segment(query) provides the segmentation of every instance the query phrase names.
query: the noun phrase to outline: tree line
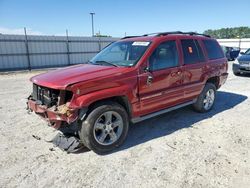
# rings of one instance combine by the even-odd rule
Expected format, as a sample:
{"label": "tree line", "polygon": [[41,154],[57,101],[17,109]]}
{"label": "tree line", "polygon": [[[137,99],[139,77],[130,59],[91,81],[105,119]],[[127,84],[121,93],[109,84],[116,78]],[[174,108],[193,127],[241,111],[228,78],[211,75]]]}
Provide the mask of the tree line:
{"label": "tree line", "polygon": [[204,34],[206,34],[218,39],[235,38],[250,38],[250,28],[248,27],[235,27],[231,28],[224,28],[213,30],[211,29],[204,31]]}

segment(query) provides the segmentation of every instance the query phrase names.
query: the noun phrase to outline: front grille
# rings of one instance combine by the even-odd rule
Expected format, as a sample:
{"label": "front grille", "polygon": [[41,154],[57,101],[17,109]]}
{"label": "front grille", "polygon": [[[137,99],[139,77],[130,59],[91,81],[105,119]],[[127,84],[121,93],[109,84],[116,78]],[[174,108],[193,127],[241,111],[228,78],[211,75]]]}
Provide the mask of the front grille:
{"label": "front grille", "polygon": [[250,65],[250,61],[240,61],[240,63],[239,61],[240,65]]}
{"label": "front grille", "polygon": [[240,66],[239,68],[241,69],[239,70],[250,71],[250,61],[241,61],[239,62]]}
{"label": "front grille", "polygon": [[50,107],[57,104],[60,92],[59,90],[52,89],[41,86],[39,86],[35,84],[33,84],[33,91],[32,96],[34,100],[39,101],[44,105]]}

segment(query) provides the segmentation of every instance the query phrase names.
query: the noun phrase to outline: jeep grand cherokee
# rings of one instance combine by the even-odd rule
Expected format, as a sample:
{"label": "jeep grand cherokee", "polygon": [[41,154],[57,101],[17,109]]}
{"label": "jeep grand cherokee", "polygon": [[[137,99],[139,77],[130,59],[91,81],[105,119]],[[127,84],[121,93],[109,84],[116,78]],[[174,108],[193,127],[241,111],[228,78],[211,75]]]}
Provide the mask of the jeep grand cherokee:
{"label": "jeep grand cherokee", "polygon": [[127,136],[129,126],[130,122],[135,123],[170,111],[188,105],[193,105],[194,109],[199,112],[206,112],[212,109],[216,96],[216,91],[225,82],[228,75],[227,70],[228,68],[227,61],[222,50],[217,41],[209,36],[191,32],[187,33],[181,32],[166,32],[149,35],[126,37],[109,45],[87,63],[60,69],[35,76],[31,80],[33,83],[33,91],[28,100],[28,108],[48,121],[51,126],[60,130],[71,129],[78,134],[82,142],[87,147],[97,153],[104,153],[114,149],[122,144]]}

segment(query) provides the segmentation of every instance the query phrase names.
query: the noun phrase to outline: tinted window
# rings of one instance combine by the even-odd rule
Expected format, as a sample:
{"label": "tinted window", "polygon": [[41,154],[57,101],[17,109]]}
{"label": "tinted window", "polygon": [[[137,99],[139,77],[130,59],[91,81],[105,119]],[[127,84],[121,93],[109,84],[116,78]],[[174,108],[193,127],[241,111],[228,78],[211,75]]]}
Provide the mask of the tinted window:
{"label": "tinted window", "polygon": [[182,47],[184,58],[184,64],[192,64],[200,62],[203,62],[205,60],[204,55],[199,44],[197,40],[189,39],[183,39],[185,40],[181,40]]}
{"label": "tinted window", "polygon": [[247,55],[250,55],[250,49],[249,49],[243,54]]}
{"label": "tinted window", "polygon": [[178,54],[177,50],[176,43],[175,41],[168,41],[160,44],[154,51],[149,60],[151,70],[158,70],[167,68],[174,67],[178,66]]}
{"label": "tinted window", "polygon": [[224,55],[221,50],[220,47],[216,41],[212,40],[203,40],[205,48],[208,54],[208,58],[211,60],[221,58],[225,57],[224,56]]}

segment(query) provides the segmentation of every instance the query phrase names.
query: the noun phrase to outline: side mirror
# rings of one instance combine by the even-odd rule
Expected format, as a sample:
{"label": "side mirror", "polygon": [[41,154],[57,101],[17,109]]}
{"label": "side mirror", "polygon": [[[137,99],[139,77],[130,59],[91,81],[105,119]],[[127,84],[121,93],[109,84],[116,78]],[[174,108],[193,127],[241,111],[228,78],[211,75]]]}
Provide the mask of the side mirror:
{"label": "side mirror", "polygon": [[242,55],[246,54],[244,52],[240,52],[241,56]]}

